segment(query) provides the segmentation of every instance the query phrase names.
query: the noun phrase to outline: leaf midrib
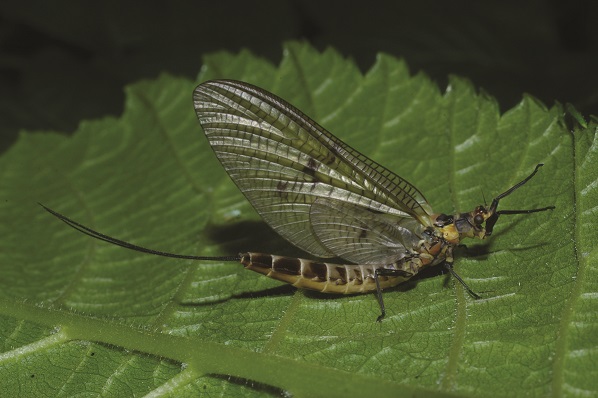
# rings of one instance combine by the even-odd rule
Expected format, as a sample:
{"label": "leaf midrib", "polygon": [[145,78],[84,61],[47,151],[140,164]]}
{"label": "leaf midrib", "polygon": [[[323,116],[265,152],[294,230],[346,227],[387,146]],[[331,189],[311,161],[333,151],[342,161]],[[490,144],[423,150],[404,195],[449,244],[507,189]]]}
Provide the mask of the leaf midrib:
{"label": "leaf midrib", "polygon": [[40,307],[0,297],[0,314],[44,325],[50,328],[60,327],[56,337],[52,338],[58,344],[63,342],[80,340],[97,342],[117,346],[128,350],[141,352],[187,364],[182,372],[192,372],[196,378],[212,374],[229,375],[287,389],[300,396],[314,396],[324,394],[328,397],[365,396],[375,391],[377,396],[396,396],[397,390],[410,390],[412,394],[426,394],[426,396],[448,396],[447,393],[413,387],[366,375],[353,373],[264,353],[259,353],[193,338],[169,335],[144,329],[139,329],[111,320],[91,317],[61,309]]}
{"label": "leaf midrib", "polygon": [[571,291],[570,297],[563,309],[558,330],[558,334],[557,341],[555,345],[555,358],[553,362],[553,376],[551,386],[551,392],[553,396],[563,396],[563,387],[565,380],[565,376],[564,372],[569,332],[575,307],[582,293],[582,285],[585,278],[585,269],[579,257],[578,246],[581,235],[581,224],[579,219],[580,209],[579,197],[576,192],[581,192],[577,162],[576,139],[576,131],[570,135],[573,155],[574,159],[572,163],[572,177],[574,188],[572,193],[574,206],[573,227],[574,232],[573,247],[577,272],[574,281],[574,285]]}

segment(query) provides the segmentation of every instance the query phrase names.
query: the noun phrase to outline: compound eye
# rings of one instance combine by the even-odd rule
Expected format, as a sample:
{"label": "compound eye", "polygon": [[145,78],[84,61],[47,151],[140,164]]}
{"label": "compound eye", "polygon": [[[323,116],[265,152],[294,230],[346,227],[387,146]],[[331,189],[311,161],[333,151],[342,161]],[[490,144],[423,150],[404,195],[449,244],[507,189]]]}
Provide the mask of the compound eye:
{"label": "compound eye", "polygon": [[482,214],[476,214],[473,220],[475,225],[480,225],[484,222],[484,218]]}

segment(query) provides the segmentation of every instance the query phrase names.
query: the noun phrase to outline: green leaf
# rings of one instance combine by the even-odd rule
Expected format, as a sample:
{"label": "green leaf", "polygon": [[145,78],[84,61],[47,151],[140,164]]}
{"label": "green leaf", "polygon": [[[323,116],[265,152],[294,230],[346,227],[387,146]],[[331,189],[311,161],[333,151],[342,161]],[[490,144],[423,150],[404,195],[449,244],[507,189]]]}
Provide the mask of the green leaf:
{"label": "green leaf", "polygon": [[[598,392],[596,349],[598,345],[598,266],[597,233],[594,223],[598,200],[597,119],[568,131],[560,106],[548,108],[529,96],[502,115],[491,96],[477,92],[468,81],[454,76],[445,94],[423,74],[410,75],[405,62],[380,54],[374,66],[363,76],[354,64],[330,49],[320,53],[305,44],[288,43],[278,68],[246,52],[235,55],[220,53],[207,57],[197,82],[166,76],[128,86],[123,117],[83,122],[71,139],[55,134],[24,133],[0,161],[0,265],[0,364],[1,390],[24,396],[67,396],[79,393],[113,396],[142,395],[196,396],[200,394],[235,396],[278,395],[284,390],[298,396],[391,396],[455,394],[477,396],[580,396]],[[379,310],[374,295],[333,296],[297,290],[248,271],[237,264],[166,259],[125,250],[81,235],[49,216],[35,202],[42,203],[98,231],[153,249],[187,254],[226,255],[248,250],[292,254],[297,250],[267,229],[227,176],[212,153],[195,118],[190,95],[196,83],[211,78],[233,78],[253,83],[279,94],[354,147],[417,185],[437,212],[468,211],[521,180],[538,163],[546,164],[534,179],[500,204],[504,210],[556,205],[554,212],[501,217],[490,240],[465,242],[469,247],[458,251],[455,269],[483,299],[474,301],[460,285],[432,270],[384,294],[388,315],[382,323],[375,322]]]}

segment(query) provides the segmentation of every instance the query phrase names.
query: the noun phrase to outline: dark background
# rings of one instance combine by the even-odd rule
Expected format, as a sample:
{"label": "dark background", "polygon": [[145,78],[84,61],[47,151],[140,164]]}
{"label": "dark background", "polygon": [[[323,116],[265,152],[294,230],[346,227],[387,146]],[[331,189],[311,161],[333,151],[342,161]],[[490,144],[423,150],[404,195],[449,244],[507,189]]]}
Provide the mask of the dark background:
{"label": "dark background", "polygon": [[413,73],[423,70],[444,89],[449,74],[465,76],[497,98],[503,111],[515,105],[524,92],[534,95],[550,106],[556,101],[573,103],[584,115],[598,114],[598,2],[590,0],[557,1],[553,0],[511,1],[396,1],[392,2],[288,1],[135,2],[95,1],[49,1],[0,2],[0,153],[13,144],[19,130],[49,130],[72,133],[80,120],[120,114],[123,108],[123,85],[144,78],[153,78],[163,71],[195,79],[201,65],[203,54],[220,50],[236,51],[245,47],[277,64],[281,57],[281,43],[286,40],[304,39],[321,49],[331,46],[356,61],[364,73],[374,62],[376,53],[381,51],[406,59]]}

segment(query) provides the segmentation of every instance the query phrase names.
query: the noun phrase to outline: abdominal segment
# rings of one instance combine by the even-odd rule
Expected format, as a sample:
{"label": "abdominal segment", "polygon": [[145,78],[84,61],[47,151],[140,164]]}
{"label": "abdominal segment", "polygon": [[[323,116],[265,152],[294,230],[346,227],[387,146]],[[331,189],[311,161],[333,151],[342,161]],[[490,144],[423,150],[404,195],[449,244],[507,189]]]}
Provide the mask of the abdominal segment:
{"label": "abdominal segment", "polygon": [[328,293],[344,294],[361,293],[377,290],[375,279],[375,269],[388,269],[393,270],[393,276],[380,275],[378,279],[382,289],[398,285],[415,275],[421,266],[421,261],[417,258],[406,258],[391,264],[344,265],[321,262],[310,260],[259,253],[242,253],[240,262],[248,269],[265,275],[271,278],[289,283],[298,288],[308,289]]}

